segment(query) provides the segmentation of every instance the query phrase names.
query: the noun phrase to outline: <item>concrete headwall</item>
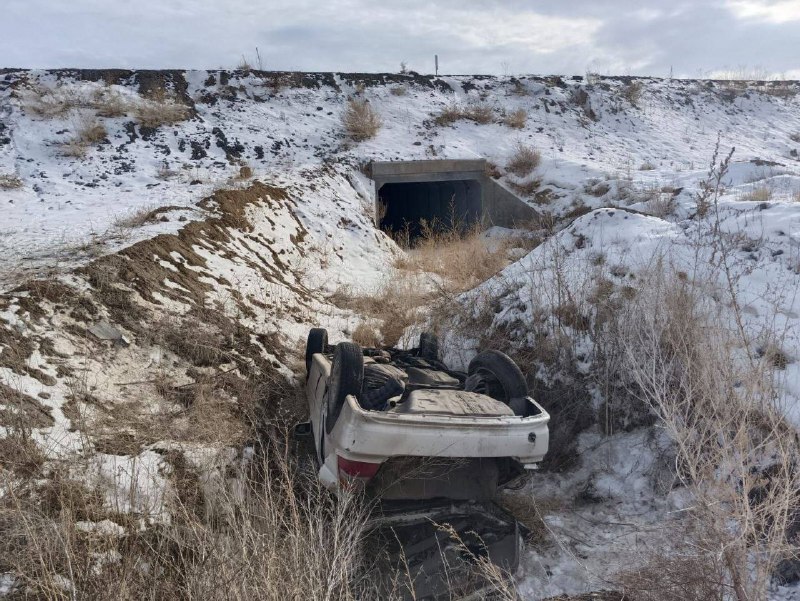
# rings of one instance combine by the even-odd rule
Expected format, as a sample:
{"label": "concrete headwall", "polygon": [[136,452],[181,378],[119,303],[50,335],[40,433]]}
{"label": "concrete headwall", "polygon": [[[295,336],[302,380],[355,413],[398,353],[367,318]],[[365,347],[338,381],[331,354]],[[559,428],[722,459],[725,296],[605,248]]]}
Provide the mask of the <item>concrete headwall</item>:
{"label": "concrete headwall", "polygon": [[375,222],[379,226],[380,202],[380,189],[387,183],[416,183],[471,180],[479,183],[481,191],[481,216],[485,223],[506,227],[512,227],[516,224],[536,218],[538,214],[530,205],[505,186],[487,176],[487,165],[484,159],[445,159],[439,160],[395,161],[390,162],[374,161],[368,165],[367,174],[375,183]]}

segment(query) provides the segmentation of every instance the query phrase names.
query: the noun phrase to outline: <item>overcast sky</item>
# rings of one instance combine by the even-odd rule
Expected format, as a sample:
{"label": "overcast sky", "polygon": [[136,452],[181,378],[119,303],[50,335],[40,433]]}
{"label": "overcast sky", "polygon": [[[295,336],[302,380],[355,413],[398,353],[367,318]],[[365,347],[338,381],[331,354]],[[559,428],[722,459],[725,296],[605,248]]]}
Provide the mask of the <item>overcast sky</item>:
{"label": "overcast sky", "polygon": [[242,61],[242,54],[256,67],[256,46],[264,69],[347,71],[398,71],[401,60],[421,73],[433,72],[433,54],[439,55],[441,73],[582,74],[589,70],[607,74],[668,75],[698,77],[726,70],[762,71],[800,79],[800,0],[224,0],[1,0],[0,67],[232,68]]}

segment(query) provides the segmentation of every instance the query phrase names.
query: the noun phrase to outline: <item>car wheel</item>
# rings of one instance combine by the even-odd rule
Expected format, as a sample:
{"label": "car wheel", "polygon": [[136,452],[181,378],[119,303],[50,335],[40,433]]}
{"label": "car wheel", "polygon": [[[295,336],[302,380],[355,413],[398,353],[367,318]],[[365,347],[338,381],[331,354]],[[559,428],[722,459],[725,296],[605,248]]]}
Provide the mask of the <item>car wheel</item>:
{"label": "car wheel", "polygon": [[419,344],[419,356],[423,359],[430,361],[440,361],[439,342],[438,337],[434,334],[430,332],[424,332],[420,335]]}
{"label": "car wheel", "polygon": [[484,394],[511,406],[517,415],[525,409],[517,399],[528,397],[528,387],[524,376],[514,361],[507,354],[494,350],[480,352],[470,363],[468,369],[468,376],[465,387],[466,391]]}
{"label": "car wheel", "polygon": [[360,346],[354,343],[344,342],[336,346],[331,367],[331,374],[327,391],[327,413],[325,423],[325,429],[328,434],[332,431],[338,418],[346,398],[349,395],[359,396],[362,390],[364,375],[364,367],[363,352]]}
{"label": "car wheel", "polygon": [[324,353],[328,343],[328,337],[327,330],[322,328],[312,328],[308,335],[305,354],[306,372],[306,379],[308,379],[314,354],[319,353]]}

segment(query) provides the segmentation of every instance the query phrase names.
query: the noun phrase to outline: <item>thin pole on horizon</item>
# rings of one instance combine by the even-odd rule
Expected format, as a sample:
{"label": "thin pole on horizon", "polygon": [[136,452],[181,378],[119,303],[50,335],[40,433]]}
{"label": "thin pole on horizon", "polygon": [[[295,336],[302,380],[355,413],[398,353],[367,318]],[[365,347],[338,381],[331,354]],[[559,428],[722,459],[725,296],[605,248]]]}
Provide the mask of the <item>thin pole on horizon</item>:
{"label": "thin pole on horizon", "polygon": [[435,54],[435,74],[438,78],[439,63],[438,58],[438,54]]}

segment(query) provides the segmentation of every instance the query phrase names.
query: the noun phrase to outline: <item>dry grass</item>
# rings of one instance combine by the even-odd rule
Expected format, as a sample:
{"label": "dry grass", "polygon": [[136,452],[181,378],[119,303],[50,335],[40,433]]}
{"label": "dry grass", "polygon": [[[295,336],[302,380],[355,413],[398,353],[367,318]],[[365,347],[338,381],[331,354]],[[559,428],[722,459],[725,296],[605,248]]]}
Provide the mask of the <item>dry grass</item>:
{"label": "dry grass", "polygon": [[759,185],[761,186],[756,186],[747,191],[741,196],[740,200],[744,201],[765,202],[771,200],[773,194],[771,188],[766,185]]}
{"label": "dry grass", "polygon": [[511,173],[519,177],[524,177],[530,174],[537,168],[541,161],[541,153],[537,150],[520,142],[515,147],[513,152],[506,165],[506,170]]}
{"label": "dry grass", "polygon": [[390,89],[390,93],[395,96],[405,96],[407,93],[407,87],[402,85],[398,85],[398,86],[393,87]]}
{"label": "dry grass", "polygon": [[144,99],[138,102],[133,108],[132,112],[135,119],[141,126],[152,128],[157,128],[163,125],[171,125],[186,120],[190,114],[190,109],[186,105],[182,104],[172,97],[167,96],[156,99]]}
{"label": "dry grass", "polygon": [[423,290],[418,283],[400,273],[388,275],[386,280],[377,290],[363,291],[341,286],[328,300],[340,308],[350,309],[375,321],[378,325],[379,334],[382,344],[388,346],[396,345],[407,328],[419,320],[418,310],[430,300],[430,293]]}
{"label": "dry grass", "polygon": [[[366,576],[369,567],[360,549],[365,530],[366,510],[357,497],[346,495],[338,499],[321,488],[312,477],[287,460],[285,450],[277,449],[243,470],[231,467],[227,476],[204,480],[179,454],[168,457],[173,465],[169,495],[172,517],[170,523],[139,530],[134,516],[115,515],[103,501],[102,491],[94,490],[73,479],[52,480],[47,496],[31,487],[3,481],[5,493],[0,504],[0,569],[14,577],[18,592],[41,599],[104,599],[112,589],[116,599],[287,599],[324,598],[346,600],[375,597],[377,593]],[[108,533],[76,528],[77,520],[110,520],[117,525]]]}
{"label": "dry grass", "polygon": [[505,125],[514,129],[523,129],[526,124],[528,116],[527,111],[520,108],[507,114],[504,120]]}
{"label": "dry grass", "polygon": [[722,601],[724,594],[722,583],[724,579],[724,570],[720,562],[712,556],[700,553],[670,556],[655,556],[641,568],[623,573],[617,577],[621,585],[630,593],[634,594],[637,601]]}
{"label": "dry grass", "polygon": [[[678,557],[654,559],[659,571],[666,570],[650,587],[667,587],[643,599],[765,599],[775,565],[798,554],[787,536],[800,507],[800,474],[796,468],[800,455],[800,444],[778,405],[773,369],[785,367],[788,357],[769,353],[741,355],[751,345],[743,331],[732,327],[720,304],[706,295],[702,286],[665,268],[654,268],[650,274],[640,274],[639,294],[616,318],[613,335],[622,352],[618,373],[631,395],[646,403],[658,416],[665,431],[675,443],[677,478],[691,497],[691,506],[683,519],[692,529],[679,539]],[[737,309],[735,288],[729,289],[734,317]],[[681,581],[699,592],[680,590]],[[633,575],[644,586],[650,578]]]}
{"label": "dry grass", "polygon": [[77,158],[81,158],[85,156],[90,146],[98,144],[106,139],[108,133],[103,123],[91,118],[84,118],[76,125],[74,136],[61,145],[61,151],[66,156]]}
{"label": "dry grass", "polygon": [[620,92],[621,96],[633,106],[638,107],[643,91],[643,83],[638,80],[634,80],[621,88]]}
{"label": "dry grass", "polygon": [[480,124],[488,124],[493,122],[494,118],[494,111],[490,105],[481,102],[477,102],[464,106],[453,104],[445,106],[434,118],[434,123],[439,126],[445,126],[453,124],[459,120],[468,120]]}
{"label": "dry grass", "polygon": [[149,205],[132,211],[121,217],[117,218],[114,222],[114,226],[118,228],[129,229],[135,229],[155,220],[155,210],[158,208],[157,205]]}
{"label": "dry grass", "polygon": [[482,103],[476,103],[468,106],[464,112],[464,118],[465,118],[479,124],[488,124],[492,122],[494,118],[494,111],[490,105]]}
{"label": "dry grass", "polygon": [[10,190],[22,188],[23,184],[22,180],[18,176],[9,174],[0,174],[0,190]]}
{"label": "dry grass", "polygon": [[373,326],[364,322],[360,322],[350,335],[351,340],[357,344],[365,348],[375,348],[380,346],[382,342],[382,338],[380,332]]}
{"label": "dry grass", "polygon": [[800,132],[796,132],[789,135],[790,140],[794,142],[800,143]]}
{"label": "dry grass", "polygon": [[465,229],[458,226],[446,229],[440,229],[434,224],[423,223],[421,236],[414,242],[413,248],[408,248],[406,255],[396,261],[394,266],[399,270],[421,274],[433,274],[441,278],[441,286],[452,292],[467,290],[486,280],[508,264],[507,250],[512,243],[511,240],[496,241],[492,245],[483,237],[480,223]]}
{"label": "dry grass", "polygon": [[96,116],[107,118],[116,118],[126,116],[131,110],[131,101],[117,91],[110,87],[96,89],[92,96],[92,105],[96,112]]}
{"label": "dry grass", "polygon": [[451,125],[463,117],[462,109],[457,105],[452,104],[444,107],[434,118],[434,123],[439,126],[446,126]]}
{"label": "dry grass", "polygon": [[350,99],[348,103],[343,116],[343,124],[347,135],[353,140],[358,142],[367,140],[373,138],[378,132],[382,125],[382,121],[379,115],[368,101],[359,99]]}
{"label": "dry grass", "polygon": [[41,118],[48,119],[66,116],[72,109],[86,104],[86,100],[81,97],[73,88],[65,86],[57,86],[53,88],[41,85],[32,84],[25,87],[21,92],[25,110]]}

